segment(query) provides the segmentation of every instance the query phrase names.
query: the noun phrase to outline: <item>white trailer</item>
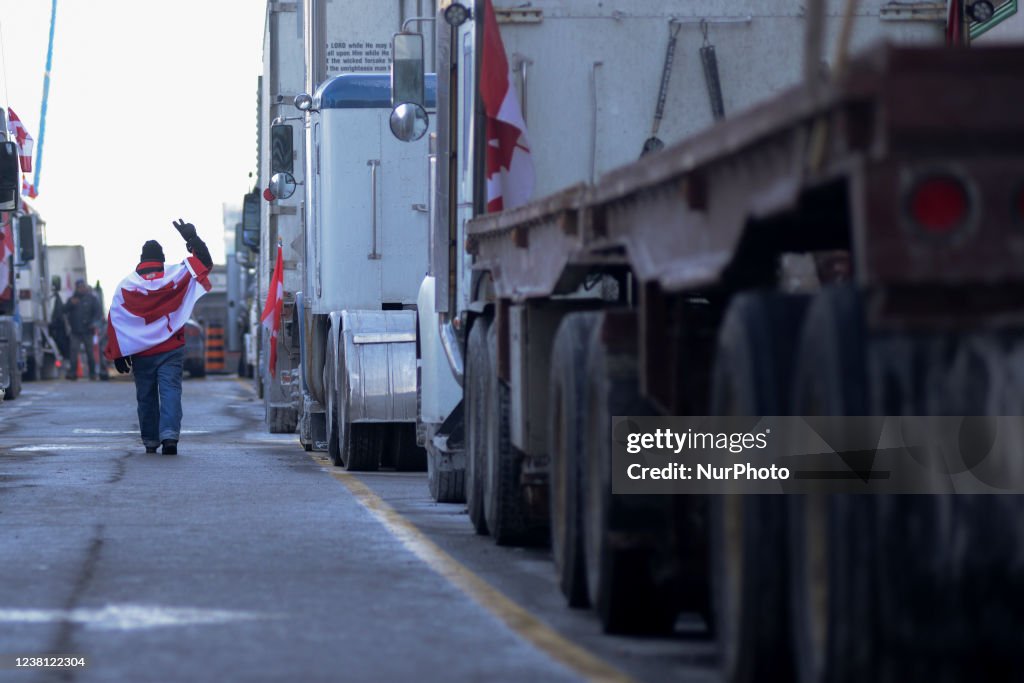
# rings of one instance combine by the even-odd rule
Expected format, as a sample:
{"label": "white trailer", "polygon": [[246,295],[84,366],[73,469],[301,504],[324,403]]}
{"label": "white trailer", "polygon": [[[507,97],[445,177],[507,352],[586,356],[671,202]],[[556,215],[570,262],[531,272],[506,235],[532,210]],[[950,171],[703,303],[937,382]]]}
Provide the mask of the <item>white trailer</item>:
{"label": "white trailer", "polygon": [[[519,93],[536,177],[534,196],[540,197],[596,180],[612,169],[636,159],[652,137],[668,145],[712,124],[716,117],[743,110],[797,82],[809,68],[825,73],[833,67],[844,4],[839,0],[825,2],[824,32],[817,53],[824,57],[811,63],[802,60],[805,20],[803,3],[784,1],[665,0],[619,7],[590,0],[560,0],[527,6],[496,1],[495,11],[510,68],[509,79]],[[485,267],[456,245],[466,245],[465,222],[485,212],[483,165],[483,122],[478,114],[480,49],[484,0],[465,4],[471,19],[453,30],[437,30],[434,52],[439,76],[438,158],[452,161],[436,165],[430,273],[421,286],[418,333],[422,349],[444,348],[447,354],[423,353],[420,390],[421,418],[426,430],[431,492],[438,501],[462,500],[466,424],[462,407],[463,352],[473,320],[480,316],[487,323],[493,316],[493,292]],[[851,42],[854,50],[882,38],[904,43],[933,43],[941,39],[946,15],[941,3],[899,3],[873,0],[861,2]],[[544,404],[521,383],[513,384],[511,407],[511,442],[525,457],[525,470],[545,470]],[[546,354],[561,314],[553,314],[544,322],[533,320],[530,336],[523,327],[511,356],[527,369],[532,347]],[[437,6],[437,27],[445,26],[445,11],[457,3],[442,1]],[[485,528],[477,506],[470,505],[476,525]],[[600,298],[601,286],[575,295]],[[447,358],[438,367],[432,365],[438,357]]]}
{"label": "white trailer", "polygon": [[66,301],[73,295],[75,282],[80,279],[88,282],[84,247],[80,245],[49,245],[46,251],[48,268],[52,284],[53,293],[58,294],[62,301]]}

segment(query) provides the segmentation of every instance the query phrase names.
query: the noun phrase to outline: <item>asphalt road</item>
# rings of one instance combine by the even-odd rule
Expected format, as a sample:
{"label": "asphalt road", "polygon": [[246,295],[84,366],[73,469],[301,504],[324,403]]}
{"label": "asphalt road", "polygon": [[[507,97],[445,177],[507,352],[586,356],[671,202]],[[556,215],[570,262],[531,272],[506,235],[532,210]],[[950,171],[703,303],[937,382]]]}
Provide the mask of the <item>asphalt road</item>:
{"label": "asphalt road", "polygon": [[[656,681],[716,681],[713,649],[698,627],[682,619],[675,639],[637,639],[605,637],[589,613],[564,607],[546,551],[498,548],[488,539],[474,535],[461,505],[437,505],[429,499],[424,474],[377,473],[354,476],[338,471],[317,454],[304,453],[293,435],[267,435],[262,424],[262,406],[249,385],[233,378],[186,380],[183,433],[178,456],[146,455],[137,436],[133,386],[129,381],[32,383],[16,401],[0,404],[0,681],[568,681],[588,679]],[[10,656],[85,655],[85,669],[11,669]]]}

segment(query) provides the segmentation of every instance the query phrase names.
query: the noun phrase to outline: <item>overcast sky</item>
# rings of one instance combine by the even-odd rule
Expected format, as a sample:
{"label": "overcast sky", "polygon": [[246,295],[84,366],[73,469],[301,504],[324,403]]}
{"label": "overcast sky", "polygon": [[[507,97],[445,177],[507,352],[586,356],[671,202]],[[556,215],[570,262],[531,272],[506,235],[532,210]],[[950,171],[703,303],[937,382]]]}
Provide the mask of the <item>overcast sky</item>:
{"label": "overcast sky", "polygon": [[[146,239],[160,240],[169,263],[185,257],[184,243],[170,223],[180,216],[194,223],[218,263],[224,260],[222,203],[239,203],[252,181],[256,155],[256,95],[263,32],[264,0],[58,0],[55,40],[39,197],[32,203],[46,221],[49,244],[84,244],[90,281],[101,280],[108,296],[118,281],[133,269]],[[4,56],[0,102],[13,108],[36,139],[38,164],[39,122],[51,2],[47,0],[0,0]]]}

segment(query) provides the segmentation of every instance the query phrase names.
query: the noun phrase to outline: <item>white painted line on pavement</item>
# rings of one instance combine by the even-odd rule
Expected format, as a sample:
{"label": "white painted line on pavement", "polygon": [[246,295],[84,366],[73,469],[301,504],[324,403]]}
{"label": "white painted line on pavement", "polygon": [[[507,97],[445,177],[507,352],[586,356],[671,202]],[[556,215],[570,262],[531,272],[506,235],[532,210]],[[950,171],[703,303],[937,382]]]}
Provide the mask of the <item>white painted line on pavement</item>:
{"label": "white painted line on pavement", "polygon": [[23,446],[10,449],[13,452],[26,452],[49,451],[84,450],[88,450],[92,451],[99,450],[114,450],[119,448],[111,446],[79,445],[63,444],[40,444],[38,445]]}
{"label": "white painted line on pavement", "polygon": [[194,608],[178,608],[138,605],[109,605],[102,608],[78,608],[69,610],[55,609],[0,609],[0,623],[41,623],[72,622],[97,630],[136,630],[172,626],[221,624],[240,621],[277,618],[277,615],[249,612]]}

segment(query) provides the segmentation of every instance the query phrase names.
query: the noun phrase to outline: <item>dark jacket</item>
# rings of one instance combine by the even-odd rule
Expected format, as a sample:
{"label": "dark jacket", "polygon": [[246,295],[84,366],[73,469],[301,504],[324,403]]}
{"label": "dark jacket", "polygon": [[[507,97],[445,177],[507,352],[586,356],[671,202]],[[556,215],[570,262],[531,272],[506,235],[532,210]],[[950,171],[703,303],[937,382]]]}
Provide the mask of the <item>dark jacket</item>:
{"label": "dark jacket", "polygon": [[96,323],[101,315],[98,299],[89,291],[85,294],[74,293],[64,305],[64,312],[72,334],[78,335],[91,334],[95,331]]}

